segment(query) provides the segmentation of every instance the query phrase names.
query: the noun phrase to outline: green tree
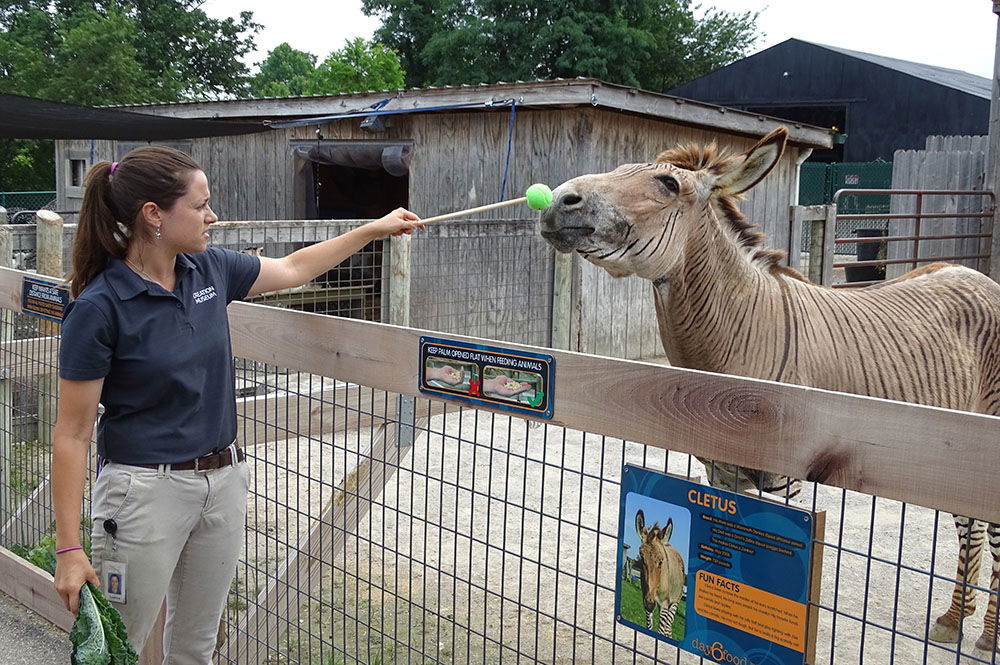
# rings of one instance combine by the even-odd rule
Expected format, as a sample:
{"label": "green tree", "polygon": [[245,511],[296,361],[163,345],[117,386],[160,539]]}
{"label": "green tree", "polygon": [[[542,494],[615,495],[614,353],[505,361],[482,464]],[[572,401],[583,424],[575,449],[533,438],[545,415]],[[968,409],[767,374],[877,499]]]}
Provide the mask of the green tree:
{"label": "green tree", "polygon": [[331,94],[343,92],[356,92],[370,90],[383,90],[401,88],[404,83],[404,74],[400,64],[399,57],[395,52],[378,43],[367,42],[360,37],[346,42],[343,48],[330,54],[315,70],[306,89],[306,94]]}
{"label": "green tree", "polygon": [[756,39],[757,13],[732,13],[710,8],[697,17],[690,0],[577,0],[571,4],[541,0],[363,0],[365,14],[381,17],[382,25],[375,38],[400,52],[402,65],[409,74],[406,84],[420,86],[585,76],[660,91],[711,71],[745,55]]}
{"label": "green tree", "polygon": [[305,94],[315,71],[316,55],[293,49],[286,41],[269,52],[267,57],[259,66],[259,71],[252,79],[250,85],[250,94],[255,97],[280,97]]}
{"label": "green tree", "polygon": [[464,25],[462,21],[470,16],[466,10],[467,0],[363,0],[363,11],[368,15],[378,15],[382,20],[382,25],[374,35],[375,41],[391,48],[398,53],[405,76],[404,84],[408,87],[419,87],[430,84],[429,66],[425,64],[424,50],[430,40],[438,33],[449,33]]}
{"label": "green tree", "polygon": [[[199,9],[202,0],[0,0],[0,91],[84,105],[105,105],[230,97],[245,93],[250,78],[240,58],[254,48],[254,36],[261,27],[253,22],[251,12],[242,12],[238,18],[213,19]],[[0,190],[39,188],[30,185],[23,175],[39,165],[37,157],[45,152],[29,142],[0,141]],[[45,160],[47,189],[53,186],[52,158]]]}

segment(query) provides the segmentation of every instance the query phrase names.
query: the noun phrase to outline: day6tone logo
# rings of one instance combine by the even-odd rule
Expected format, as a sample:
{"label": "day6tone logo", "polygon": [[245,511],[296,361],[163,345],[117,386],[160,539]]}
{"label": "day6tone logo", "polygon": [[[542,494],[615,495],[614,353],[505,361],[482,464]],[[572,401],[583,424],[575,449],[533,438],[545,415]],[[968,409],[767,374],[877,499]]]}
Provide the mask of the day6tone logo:
{"label": "day6tone logo", "polygon": [[695,637],[691,644],[693,649],[699,651],[716,662],[721,663],[730,663],[733,665],[756,665],[744,657],[739,657],[725,649],[722,643],[718,641],[711,644],[702,641]]}

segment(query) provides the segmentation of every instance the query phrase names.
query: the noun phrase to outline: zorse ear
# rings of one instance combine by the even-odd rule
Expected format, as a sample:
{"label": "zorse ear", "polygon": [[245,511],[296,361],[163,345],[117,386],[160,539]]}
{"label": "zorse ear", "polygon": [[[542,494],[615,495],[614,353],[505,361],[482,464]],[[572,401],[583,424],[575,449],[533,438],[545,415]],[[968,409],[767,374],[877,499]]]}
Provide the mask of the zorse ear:
{"label": "zorse ear", "polygon": [[730,196],[739,194],[750,189],[766,176],[777,163],[781,156],[789,133],[785,127],[780,127],[764,137],[746,153],[743,161],[738,161],[734,167],[718,176],[713,186],[713,190],[720,195]]}
{"label": "zorse ear", "polygon": [[668,518],[666,525],[662,531],[660,539],[664,545],[668,543],[672,534],[673,526],[672,518]]}

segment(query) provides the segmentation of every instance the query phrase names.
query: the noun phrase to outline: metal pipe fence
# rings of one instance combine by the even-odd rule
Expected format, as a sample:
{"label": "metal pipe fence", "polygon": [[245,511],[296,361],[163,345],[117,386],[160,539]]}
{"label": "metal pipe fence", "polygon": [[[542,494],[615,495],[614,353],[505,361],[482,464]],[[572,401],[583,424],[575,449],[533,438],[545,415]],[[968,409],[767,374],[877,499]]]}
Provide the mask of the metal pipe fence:
{"label": "metal pipe fence", "polygon": [[807,273],[811,281],[836,288],[867,286],[898,277],[915,268],[937,261],[954,262],[982,271],[988,270],[993,229],[994,193],[981,190],[852,190],[838,190],[835,200],[843,193],[862,197],[872,193],[891,200],[891,205],[883,211],[866,213],[844,213],[835,206],[793,206],[791,213],[791,241],[794,246],[807,241],[809,252],[790,257],[790,265]]}
{"label": "metal pipe fence", "polygon": [[[924,264],[940,261],[955,262],[980,270],[989,259],[995,199],[993,192],[976,190],[840,189],[833,196],[835,207],[843,196],[865,196],[878,195],[892,201],[885,211],[857,214],[836,213],[837,236],[832,247],[827,250],[833,257],[832,268],[844,271],[845,281],[832,284],[834,288],[859,287],[877,283],[887,278],[897,277]],[[855,237],[847,237],[841,234],[849,225],[854,227]],[[837,262],[836,255],[847,255],[854,260]]]}

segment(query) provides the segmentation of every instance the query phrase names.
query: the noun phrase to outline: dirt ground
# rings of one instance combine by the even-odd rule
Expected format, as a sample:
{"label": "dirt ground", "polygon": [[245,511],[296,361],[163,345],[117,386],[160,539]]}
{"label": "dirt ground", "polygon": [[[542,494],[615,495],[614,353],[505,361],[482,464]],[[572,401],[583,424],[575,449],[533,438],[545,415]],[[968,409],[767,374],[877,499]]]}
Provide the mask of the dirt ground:
{"label": "dirt ground", "polygon": [[[346,541],[300,608],[300,628],[287,636],[282,648],[297,662],[334,665],[353,663],[529,663],[572,664],[700,662],[698,658],[616,623],[614,612],[620,475],[623,462],[683,475],[704,476],[703,466],[685,455],[475,411],[457,411],[432,419],[385,486],[383,493]],[[974,649],[986,600],[967,626],[960,656],[953,645],[925,644],[928,617],[944,612],[950,597],[957,541],[950,515],[832,488],[806,485],[792,505],[826,513],[816,663],[992,663],[990,654]],[[312,526],[347,468],[353,469],[372,442],[373,429],[328,436],[325,442],[300,439],[274,443],[256,451],[255,494],[250,503],[248,561],[259,570],[275,571],[289,550]],[[253,598],[264,578],[244,574],[240,583]]]}

